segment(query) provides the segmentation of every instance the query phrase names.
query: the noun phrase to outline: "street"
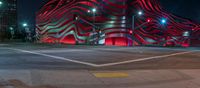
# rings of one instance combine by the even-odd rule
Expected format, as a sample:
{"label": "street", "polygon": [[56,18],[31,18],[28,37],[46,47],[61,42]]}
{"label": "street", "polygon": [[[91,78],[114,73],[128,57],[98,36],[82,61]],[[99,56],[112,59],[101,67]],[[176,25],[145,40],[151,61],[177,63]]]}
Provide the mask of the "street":
{"label": "street", "polygon": [[[20,43],[15,43],[9,44],[3,43],[5,44],[0,44],[0,78],[2,81],[0,84],[2,86],[12,86],[16,83],[30,85],[31,86],[37,86],[33,88],[37,88],[91,88],[154,88],[200,88],[200,75],[198,74],[200,71],[200,48],[190,47],[192,48],[170,47],[166,48],[162,47],[125,47],[105,46],[67,45],[40,44]],[[52,87],[41,87],[41,85],[47,85]],[[3,85],[8,82],[8,84],[15,83],[12,85]],[[24,87],[18,87],[21,88],[26,88]]]}

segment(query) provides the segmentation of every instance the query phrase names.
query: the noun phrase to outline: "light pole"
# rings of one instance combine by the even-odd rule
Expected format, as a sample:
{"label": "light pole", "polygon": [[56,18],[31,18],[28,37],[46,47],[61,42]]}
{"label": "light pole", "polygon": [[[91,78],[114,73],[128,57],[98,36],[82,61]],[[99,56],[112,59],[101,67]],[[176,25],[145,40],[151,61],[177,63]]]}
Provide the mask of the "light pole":
{"label": "light pole", "polygon": [[15,34],[14,28],[13,27],[9,27],[11,36],[11,39],[13,39]]}
{"label": "light pole", "polygon": [[[97,12],[96,8],[94,8],[92,9],[93,17],[93,23],[95,26],[95,20],[96,10]],[[95,28],[93,26],[93,31],[95,35],[96,33],[97,37],[97,42],[95,39],[94,43],[98,45],[98,41],[99,41],[98,37],[98,33],[97,33]]]}
{"label": "light pole", "polygon": [[95,25],[95,14],[97,10],[95,9],[97,8],[93,8],[92,10],[93,16],[93,22]]}
{"label": "light pole", "polygon": [[22,26],[24,28],[26,36],[25,35],[25,40],[31,41],[31,32],[29,28],[28,29],[28,24],[27,23],[23,23]]}
{"label": "light pole", "polygon": [[[135,28],[135,17],[136,15],[133,15],[132,18],[132,30],[136,29]],[[142,11],[138,11],[137,15],[140,16],[144,14],[143,13]]]}
{"label": "light pole", "polygon": [[137,14],[132,16],[132,29],[130,33],[132,34],[132,40],[134,43],[134,32],[133,32],[135,28],[135,17],[136,15],[139,16],[143,15],[143,11],[138,11]]}
{"label": "light pole", "polygon": [[93,17],[92,15],[93,19],[93,24],[95,24],[95,15],[97,11],[96,8],[94,8],[91,10],[86,11],[89,13],[93,12],[92,13]]}
{"label": "light pole", "polygon": [[[97,10],[98,9],[94,8],[91,10],[86,11],[89,13],[92,13],[92,17],[93,19],[92,24],[95,25],[95,17]],[[92,35],[93,37],[96,33],[95,27],[93,27],[92,31],[93,31]],[[96,41],[92,42],[98,44],[98,38],[96,43]],[[98,37],[98,32],[97,35]]]}
{"label": "light pole", "polygon": [[[93,22],[92,20],[93,26],[95,23],[95,15],[97,10],[95,9],[97,8],[94,8],[91,10],[86,11],[89,13],[92,13]],[[93,29],[93,31],[94,31],[94,30]]]}
{"label": "light pole", "polygon": [[[95,18],[96,8],[94,8],[92,9],[93,19],[93,24],[95,24]],[[95,28],[93,28],[94,33],[95,32]]]}

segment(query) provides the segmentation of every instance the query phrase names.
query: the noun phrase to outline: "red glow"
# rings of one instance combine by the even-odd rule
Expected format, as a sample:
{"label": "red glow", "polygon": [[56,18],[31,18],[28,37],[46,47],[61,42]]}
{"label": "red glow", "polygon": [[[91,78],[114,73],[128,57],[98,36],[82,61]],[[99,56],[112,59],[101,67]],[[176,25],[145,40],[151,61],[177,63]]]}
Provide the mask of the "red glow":
{"label": "red glow", "polygon": [[153,20],[150,18],[149,18],[145,21],[150,22]]}
{"label": "red glow", "polygon": [[148,18],[147,22],[151,22],[150,18],[149,20]]}
{"label": "red glow", "polygon": [[107,38],[106,41],[106,45],[110,45],[109,46],[111,45],[118,46],[132,46],[133,43],[132,40],[127,39],[125,38],[117,37],[113,37],[111,38]]}
{"label": "red glow", "polygon": [[[37,14],[37,31],[43,36],[40,40],[43,42],[53,43],[56,41],[63,43],[72,44],[81,43],[85,43],[90,44],[86,41],[90,41],[88,39],[94,40],[98,37],[92,32],[94,27],[87,23],[82,21],[81,22],[81,18],[89,22],[93,22],[95,18],[95,23],[101,24],[102,35],[101,34],[102,38],[106,38],[106,45],[129,46],[133,44],[136,45],[147,45],[151,44],[162,45],[166,45],[174,46],[179,45],[186,46],[190,46],[191,43],[182,41],[184,38],[182,35],[183,31],[192,31],[192,41],[196,45],[200,44],[200,40],[198,39],[200,34],[200,25],[183,18],[179,17],[165,11],[162,8],[157,0],[89,0],[73,0],[72,2],[66,3],[69,0],[50,0]],[[132,30],[129,21],[132,22],[131,19],[134,14],[131,14],[138,10],[141,10],[146,14],[136,20],[135,21],[135,27],[139,26],[138,30]],[[169,19],[166,26],[160,25],[159,19],[164,17]],[[91,12],[93,8],[98,8],[103,8],[98,10],[103,10],[95,14],[94,18]],[[130,2],[129,6],[128,4],[120,2]],[[123,12],[129,12],[130,9],[130,14],[125,13]],[[92,39],[90,34],[94,34]],[[134,41],[133,43],[132,36],[134,36]],[[135,8],[126,9],[130,7],[134,7]],[[77,15],[80,19],[76,19]],[[141,24],[145,24],[140,27]],[[49,36],[44,36],[46,34]],[[115,19],[110,18],[114,17]],[[176,39],[173,38],[176,37]]]}
{"label": "red glow", "polygon": [[62,42],[60,43],[71,44],[76,44],[76,41],[73,35],[69,35],[67,36],[59,42]]}
{"label": "red glow", "polygon": [[132,34],[133,32],[134,31],[130,30],[129,33]]}

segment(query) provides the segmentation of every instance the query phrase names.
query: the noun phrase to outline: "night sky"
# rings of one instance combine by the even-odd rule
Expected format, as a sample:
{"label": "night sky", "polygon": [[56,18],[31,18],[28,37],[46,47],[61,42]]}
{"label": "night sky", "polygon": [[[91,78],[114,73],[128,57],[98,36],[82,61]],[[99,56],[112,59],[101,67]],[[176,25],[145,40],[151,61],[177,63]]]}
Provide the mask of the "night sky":
{"label": "night sky", "polygon": [[36,12],[42,7],[42,5],[46,4],[43,2],[46,0],[18,0],[18,23],[21,24],[25,22],[29,24],[29,26],[32,26],[32,28],[34,24],[35,26],[35,16]]}
{"label": "night sky", "polygon": [[[166,10],[176,15],[183,17],[188,18],[196,22],[199,22],[200,24],[200,0],[160,0],[161,4],[165,10]],[[18,17],[19,23],[26,22],[30,24],[34,24],[35,22],[35,14],[37,10],[39,10],[40,7],[44,4],[44,0],[18,0],[18,10],[19,12]]]}
{"label": "night sky", "polygon": [[167,11],[179,16],[186,18],[188,18],[196,22],[200,23],[200,0],[160,0],[161,4],[166,11],[167,9]]}

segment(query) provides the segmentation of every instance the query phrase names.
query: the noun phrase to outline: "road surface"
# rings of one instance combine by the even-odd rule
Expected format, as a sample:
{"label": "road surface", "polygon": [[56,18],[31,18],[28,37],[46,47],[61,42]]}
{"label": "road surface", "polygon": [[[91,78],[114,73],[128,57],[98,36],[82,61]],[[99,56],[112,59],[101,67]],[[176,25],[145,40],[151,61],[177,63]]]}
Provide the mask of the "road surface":
{"label": "road surface", "polygon": [[[10,44],[5,43],[0,45],[0,78],[3,80],[0,83],[2,86],[6,86],[5,83],[9,86],[13,86],[15,84],[23,84],[27,86],[29,85],[38,88],[42,85],[49,85],[53,88],[94,88],[94,87],[101,88],[159,88],[167,85],[169,86],[165,88],[172,88],[172,86],[176,86],[176,88],[200,88],[200,82],[193,78],[200,77],[197,73],[200,73],[200,48],[191,48],[171,47],[167,48],[161,47],[125,47],[103,46],[65,45],[41,44],[18,43],[14,43]],[[44,86],[42,86],[42,88],[47,88]],[[190,80],[196,80],[193,82]]]}

